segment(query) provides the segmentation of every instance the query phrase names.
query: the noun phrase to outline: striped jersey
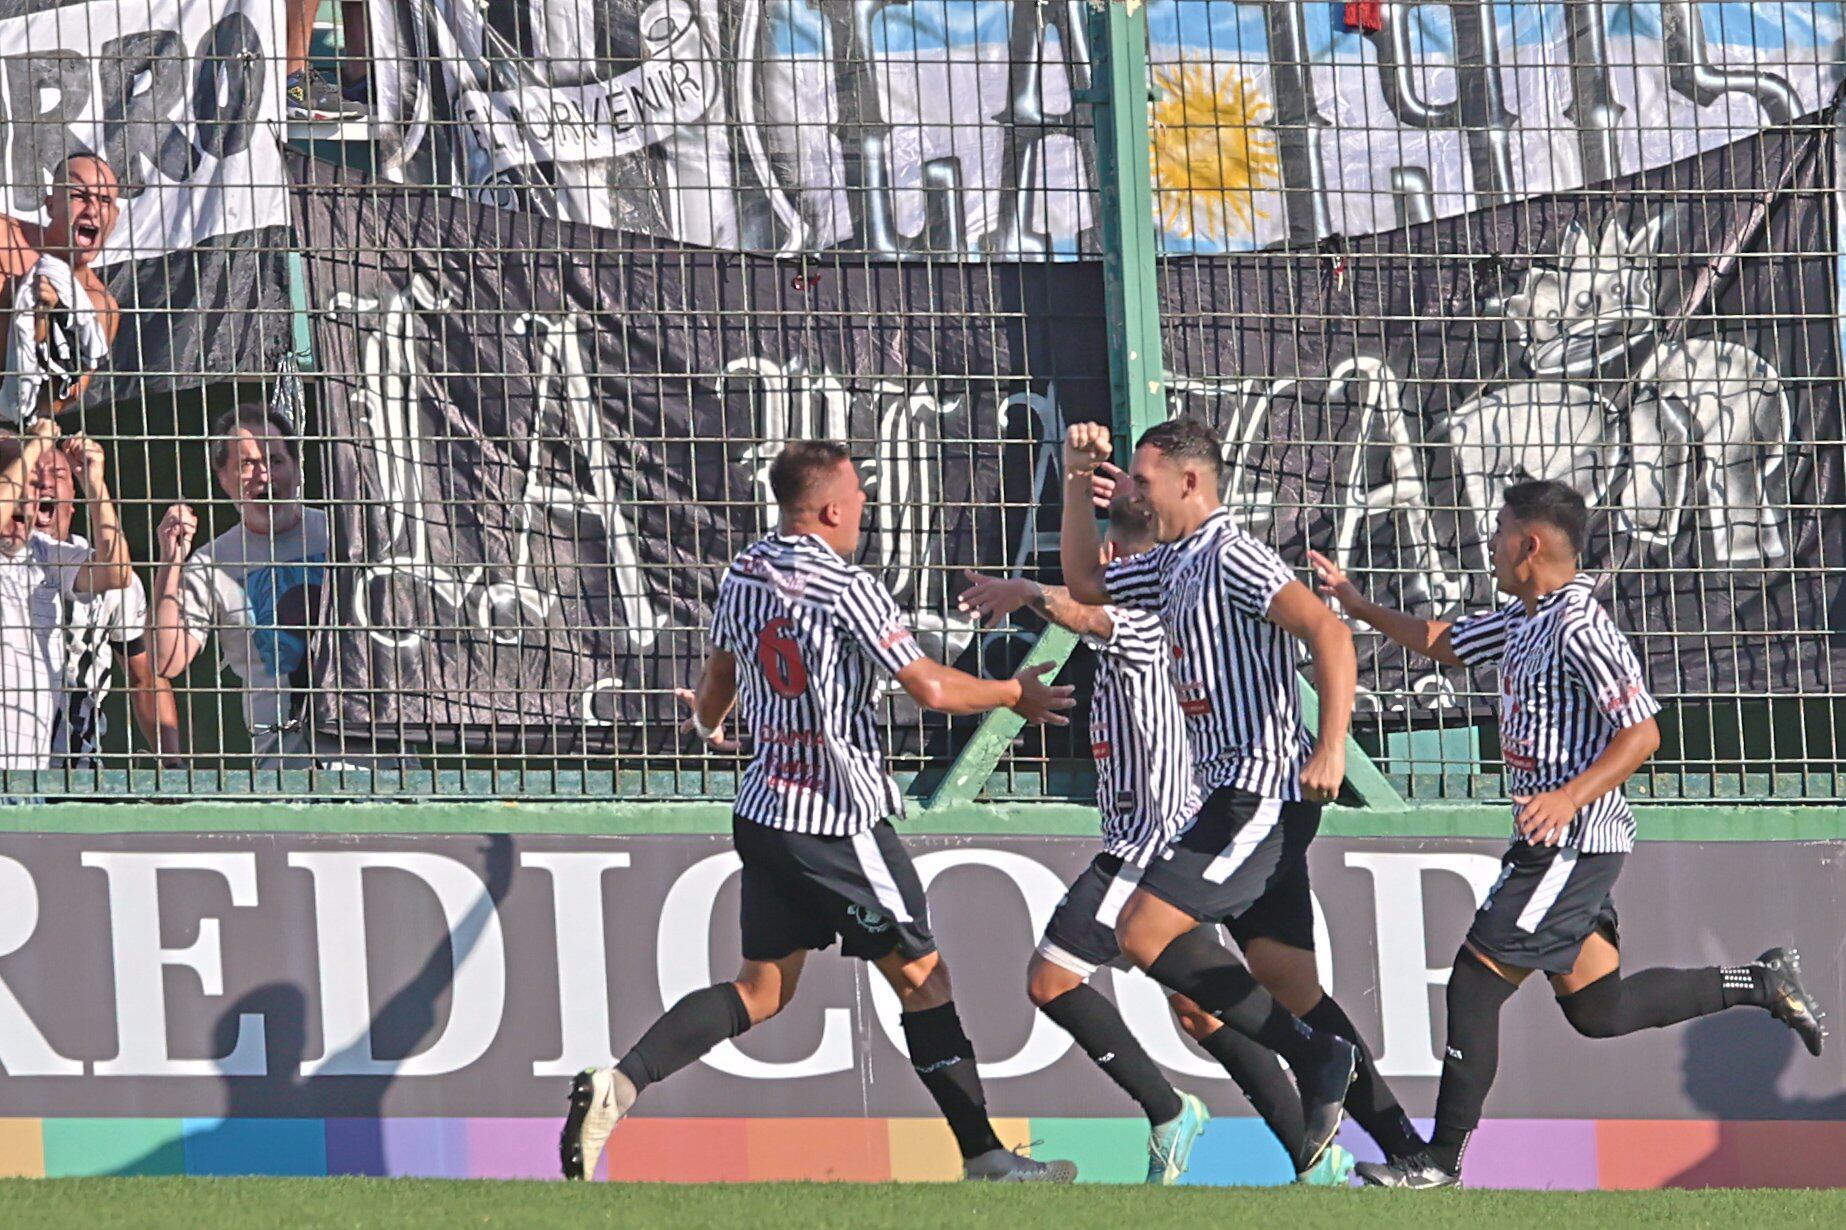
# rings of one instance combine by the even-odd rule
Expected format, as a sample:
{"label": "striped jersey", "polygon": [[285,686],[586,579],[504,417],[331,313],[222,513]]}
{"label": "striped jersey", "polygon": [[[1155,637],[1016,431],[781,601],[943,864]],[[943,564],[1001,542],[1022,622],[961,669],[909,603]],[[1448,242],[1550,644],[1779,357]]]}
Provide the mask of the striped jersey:
{"label": "striped jersey", "polygon": [[1198,782],[1208,789],[1232,787],[1289,802],[1301,800],[1299,773],[1313,746],[1301,718],[1297,678],[1298,650],[1291,636],[1266,618],[1271,600],[1295,576],[1275,552],[1233,524],[1227,510],[1219,508],[1188,536],[1107,566],[1103,580],[1112,604],[1157,613],[1166,632],[1172,658],[1172,683],[1181,707]]}
{"label": "striped jersey", "polygon": [[1107,639],[1085,636],[1084,641],[1098,656],[1089,720],[1105,851],[1137,866],[1144,866],[1198,813],[1200,797],[1186,741],[1185,721],[1172,687],[1167,642],[1157,618],[1149,613],[1109,607],[1113,629]]}
{"label": "striped jersey", "polygon": [[[1500,675],[1500,732],[1510,794],[1526,795],[1556,790],[1589,768],[1608,746],[1617,730],[1641,723],[1661,709],[1649,691],[1640,662],[1613,619],[1595,599],[1593,578],[1580,573],[1568,584],[1544,596],[1531,616],[1520,599],[1510,599],[1492,610],[1470,615],[1450,625],[1450,645],[1468,667],[1497,663]],[[1580,810],[1559,844],[1588,854],[1632,851],[1636,824],[1623,790],[1617,788]]]}
{"label": "striped jersey", "polygon": [[[132,575],[129,587],[95,594],[74,593],[68,600],[64,628],[65,647],[63,703],[53,726],[52,750],[56,763],[73,768],[94,767],[108,726],[102,707],[112,688],[115,653],[130,657],[144,651],[147,603],[141,578]],[[82,536],[73,534],[68,541],[85,549],[90,545]]]}
{"label": "striped jersey", "polygon": [[903,814],[902,794],[885,769],[885,749],[877,720],[878,670],[894,674],[924,656],[891,596],[868,572],[848,564],[817,536],[770,534],[736,557],[719,587],[710,634],[714,644],[737,658],[738,715],[754,736],[755,753],[738,788],[735,810],[740,817],[773,828],[819,836],[848,836],[872,828],[879,820]]}

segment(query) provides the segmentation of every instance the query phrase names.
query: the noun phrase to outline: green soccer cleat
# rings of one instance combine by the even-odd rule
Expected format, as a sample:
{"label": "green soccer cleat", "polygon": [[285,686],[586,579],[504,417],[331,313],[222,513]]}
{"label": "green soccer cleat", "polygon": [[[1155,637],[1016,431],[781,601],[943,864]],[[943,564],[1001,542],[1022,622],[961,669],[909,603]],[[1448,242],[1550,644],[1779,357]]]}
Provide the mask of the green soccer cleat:
{"label": "green soccer cleat", "polygon": [[1170,1121],[1153,1127],[1148,1140],[1148,1165],[1146,1183],[1150,1185],[1174,1185],[1186,1173],[1191,1153],[1211,1117],[1203,1102],[1194,1095],[1181,1092],[1182,1109],[1180,1114]]}
{"label": "green soccer cleat", "polygon": [[1353,1156],[1341,1146],[1334,1144],[1327,1147],[1316,1162],[1308,1169],[1300,1173],[1294,1181],[1295,1185],[1315,1187],[1347,1187],[1352,1176],[1355,1163]]}

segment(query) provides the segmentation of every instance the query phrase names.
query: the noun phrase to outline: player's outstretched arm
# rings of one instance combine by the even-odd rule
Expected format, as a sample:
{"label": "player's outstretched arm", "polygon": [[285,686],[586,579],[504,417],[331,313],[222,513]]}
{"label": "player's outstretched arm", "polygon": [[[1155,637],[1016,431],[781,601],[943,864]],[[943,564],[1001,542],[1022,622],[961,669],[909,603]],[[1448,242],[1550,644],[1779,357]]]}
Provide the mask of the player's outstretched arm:
{"label": "player's outstretched arm", "polygon": [[1064,587],[1043,585],[1025,578],[994,578],[965,569],[964,574],[971,584],[958,601],[959,610],[978,616],[985,626],[992,627],[1001,619],[1027,605],[1052,622],[1073,632],[1105,640],[1113,633],[1114,623],[1106,607],[1079,603]]}
{"label": "player's outstretched arm", "polygon": [[1009,708],[1033,724],[1066,726],[1069,720],[1061,714],[1075,704],[1073,686],[1047,684],[1042,677],[1058,668],[1050,662],[1027,668],[1010,680],[987,680],[925,658],[912,662],[897,673],[896,679],[908,694],[924,708],[953,715],[981,714],[998,708]]}
{"label": "player's outstretched arm", "polygon": [[1437,620],[1425,620],[1374,602],[1365,597],[1333,561],[1318,552],[1309,550],[1308,558],[1319,580],[1321,592],[1337,601],[1350,615],[1370,625],[1394,642],[1420,654],[1450,665],[1465,665],[1449,643],[1449,622]]}
{"label": "player's outstretched arm", "polygon": [[1579,811],[1619,788],[1656,752],[1661,743],[1657,721],[1651,717],[1617,731],[1601,754],[1586,770],[1556,790],[1528,796],[1513,795],[1511,800],[1520,808],[1514,821],[1521,834],[1533,845],[1556,845]]}
{"label": "player's outstretched arm", "polygon": [[1109,459],[1111,448],[1109,429],[1101,424],[1083,423],[1069,426],[1063,452],[1065,479],[1062,503],[1060,551],[1063,573],[1071,595],[1080,603],[1100,606],[1108,600],[1097,523],[1092,505],[1094,476],[1099,466]]}
{"label": "player's outstretched arm", "polygon": [[737,741],[725,738],[724,723],[736,700],[736,663],[734,655],[727,651],[714,649],[706,659],[695,689],[676,689],[676,695],[690,712],[682,727],[683,731],[697,736],[711,748],[721,751],[736,751],[739,746]]}

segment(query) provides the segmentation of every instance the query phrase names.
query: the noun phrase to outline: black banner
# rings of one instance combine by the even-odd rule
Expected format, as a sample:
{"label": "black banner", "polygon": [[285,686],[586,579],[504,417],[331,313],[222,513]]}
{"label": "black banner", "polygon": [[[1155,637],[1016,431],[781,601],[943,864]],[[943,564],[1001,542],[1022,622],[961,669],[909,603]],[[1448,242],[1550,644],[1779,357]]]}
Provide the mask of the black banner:
{"label": "black banner", "polygon": [[442,193],[380,188],[315,164],[296,195],[316,327],[335,534],[334,630],[321,649],[322,724],[381,728],[397,738],[605,746],[624,724],[672,711],[670,691],[695,673],[721,565],[773,523],[765,472],[783,439],[821,435],[851,441],[873,493],[860,560],[882,574],[931,651],[973,664],[976,625],[954,610],[955,566],[1013,567],[1055,550],[1056,459],[1066,411],[1106,418],[1108,400],[1099,272],[1090,266],[937,267],[743,259],[481,206]]}
{"label": "black banner", "polygon": [[[1005,669],[1012,649],[978,662],[974,629],[952,612],[958,569],[1054,566],[1056,444],[1066,420],[1107,417],[1106,348],[1099,269],[1087,264],[942,265],[741,258],[494,209],[423,189],[383,188],[318,165],[304,171],[296,200],[323,369],[322,425],[332,444],[337,604],[320,656],[322,724],[380,728],[407,740],[598,745],[669,708],[663,692],[694,673],[709,602],[725,561],[768,524],[765,467],[779,440],[815,434],[850,439],[873,491],[863,558],[896,592],[935,651],[970,666]],[[1827,687],[1837,581],[1821,569],[1820,544],[1843,539],[1831,155],[1812,130],[1771,132],[1597,191],[1528,201],[1313,253],[1168,260],[1162,278],[1173,411],[1205,415],[1224,431],[1231,507],[1292,561],[1311,545],[1342,557],[1383,598],[1438,617],[1493,600],[1482,547],[1501,489],[1521,475],[1569,480],[1598,506],[1591,561],[1662,694],[1787,692]],[[1457,704],[1461,677],[1416,667],[1369,635],[1362,639],[1362,685],[1382,706],[1432,710]]]}

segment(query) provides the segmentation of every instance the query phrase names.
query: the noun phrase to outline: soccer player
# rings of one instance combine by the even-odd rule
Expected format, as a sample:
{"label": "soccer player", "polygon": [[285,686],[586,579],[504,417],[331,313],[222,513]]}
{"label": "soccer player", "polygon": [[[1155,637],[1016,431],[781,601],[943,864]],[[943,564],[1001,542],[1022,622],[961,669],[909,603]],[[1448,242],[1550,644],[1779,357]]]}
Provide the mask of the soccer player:
{"label": "soccer player", "polygon": [[1561,483],[1540,481],[1509,486],[1489,546],[1501,606],[1453,622],[1426,620],[1373,603],[1325,556],[1309,553],[1323,589],[1349,612],[1407,649],[1451,665],[1499,668],[1500,727],[1516,830],[1501,870],[1457,954],[1447,988],[1448,1032],[1433,1141],[1424,1155],[1356,1167],[1363,1181],[1378,1186],[1428,1188],[1459,1186],[1465,1149],[1497,1070],[1499,1017],[1503,1005],[1535,969],[1548,975],[1566,1020],[1585,1037],[1615,1037],[1747,1005],[1762,1007],[1794,1030],[1812,1054],[1819,1056],[1824,1038],[1816,1005],[1801,984],[1797,954],[1777,947],[1747,965],[1698,969],[1651,969],[1623,978],[1612,888],[1634,843],[1636,825],[1622,786],[1659,746],[1657,711],[1638,659],[1578,566],[1587,538],[1588,510],[1581,496]]}
{"label": "soccer player", "polygon": [[[1107,999],[1087,983],[1096,969],[1123,963],[1114,928],[1119,910],[1148,865],[1198,812],[1200,801],[1180,709],[1171,681],[1171,652],[1158,618],[1149,612],[1077,603],[1066,589],[1021,578],[994,578],[971,574],[959,606],[991,623],[1025,606],[1081,636],[1098,657],[1089,720],[1104,846],[1055,911],[1027,968],[1028,996],[1042,1012],[1072,1035],[1086,1054],[1140,1106],[1150,1121],[1147,1182],[1171,1185],[1181,1177],[1209,1115],[1199,1098],[1174,1089]],[[1300,1101],[1273,1054],[1175,995],[1173,1005],[1187,1033],[1225,1067],[1299,1167],[1303,1133]],[[1112,494],[1103,562],[1141,555],[1156,546],[1152,523],[1125,487]],[[1298,1182],[1339,1185],[1350,1175],[1351,1157],[1335,1145]],[[1261,946],[1259,935],[1238,930],[1244,941]]]}
{"label": "soccer player", "polygon": [[709,744],[724,745],[723,722],[736,701],[755,740],[755,755],[739,783],[732,833],[742,864],[740,924],[744,962],[738,978],[687,995],[657,1020],[615,1067],[586,1070],[574,1079],[560,1150],[566,1179],[588,1178],[612,1130],[649,1085],[692,1063],[713,1046],[773,1017],[791,1000],[808,952],[840,940],[843,954],[868,961],[888,980],[899,998],[910,1061],[955,1134],[967,1180],[1070,1182],[1076,1166],[1021,1157],[1003,1147],[989,1122],[974,1055],[953,1003],[948,972],[931,934],[921,882],[888,819],[903,814],[902,794],[886,771],[876,712],[877,670],[890,674],[922,707],[952,714],[975,714],[1006,706],[1033,723],[1065,724],[1074,689],[1042,682],[1043,666],[1008,680],[983,680],[925,658],[890,596],[868,573],[847,563],[857,549],[866,494],[844,446],[801,440],[787,444],[769,468],[781,525],[733,561],[715,600],[709,653],[691,703],[690,729]]}
{"label": "soccer player", "polygon": [[[1306,851],[1319,826],[1321,805],[1335,797],[1344,776],[1344,745],[1357,681],[1350,631],[1268,548],[1233,524],[1220,499],[1221,445],[1214,431],[1197,420],[1175,419],[1149,429],[1139,440],[1127,475],[1132,500],[1149,512],[1160,547],[1102,565],[1089,501],[1095,470],[1110,457],[1110,434],[1101,424],[1072,425],[1066,439],[1061,561],[1071,594],[1083,603],[1157,612],[1171,644],[1173,678],[1199,783],[1208,792],[1197,818],[1147,869],[1117,918],[1121,949],[1156,981],[1287,1060],[1295,1077],[1305,1129],[1297,1170],[1312,1171],[1333,1143],[1350,1087],[1359,1120],[1393,1157],[1422,1146],[1338,1003],[1321,991],[1315,966]],[[1307,645],[1321,698],[1318,747],[1303,728],[1296,672],[1296,642]],[[1276,998],[1215,936],[1211,924],[1243,922],[1246,955],[1282,993]]]}

